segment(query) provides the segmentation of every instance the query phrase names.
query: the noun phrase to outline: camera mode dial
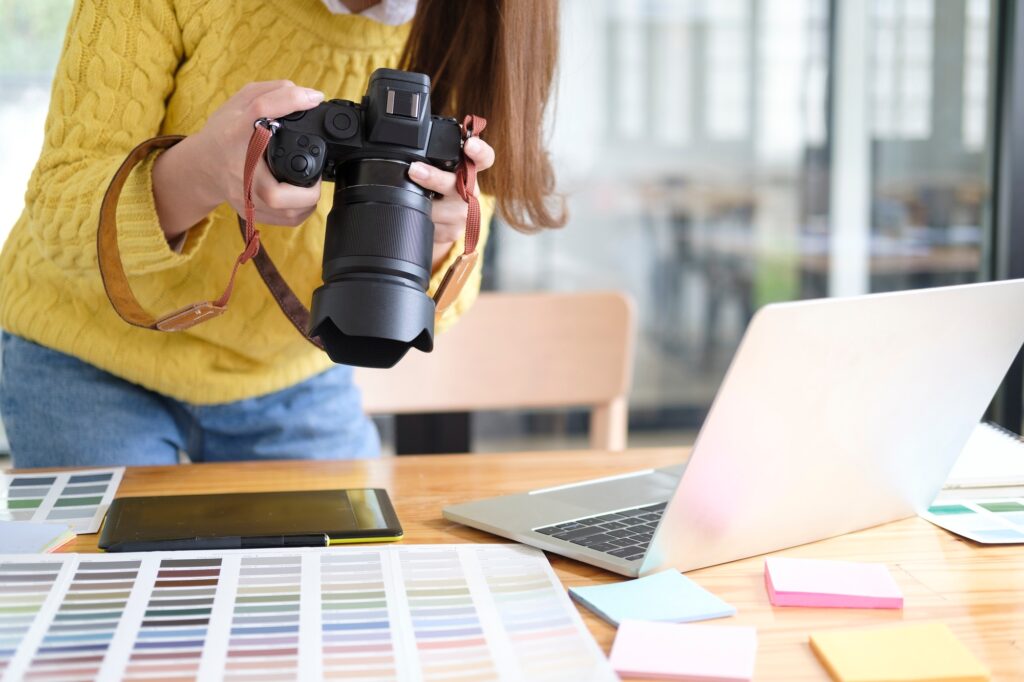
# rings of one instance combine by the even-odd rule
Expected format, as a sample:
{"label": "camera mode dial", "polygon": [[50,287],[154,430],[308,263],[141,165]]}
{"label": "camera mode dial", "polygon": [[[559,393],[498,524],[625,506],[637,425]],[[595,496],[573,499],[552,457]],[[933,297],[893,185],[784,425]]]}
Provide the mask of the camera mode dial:
{"label": "camera mode dial", "polygon": [[331,106],[325,114],[324,121],[324,127],[331,136],[339,140],[346,140],[351,138],[358,132],[359,126],[359,118],[356,112],[352,107],[346,106]]}

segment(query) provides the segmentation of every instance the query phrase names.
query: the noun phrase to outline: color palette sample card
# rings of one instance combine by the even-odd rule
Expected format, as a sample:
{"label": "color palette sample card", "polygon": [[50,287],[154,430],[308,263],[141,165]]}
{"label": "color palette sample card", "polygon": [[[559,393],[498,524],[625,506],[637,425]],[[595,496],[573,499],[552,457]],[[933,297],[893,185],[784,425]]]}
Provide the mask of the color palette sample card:
{"label": "color palette sample card", "polygon": [[188,679],[211,680],[561,680],[600,681],[617,679],[540,551],[517,545],[414,545],[402,547],[200,552],[159,552],[94,555],[0,555],[0,680]]}
{"label": "color palette sample card", "polygon": [[112,501],[124,473],[124,467],[55,473],[21,474],[0,474],[0,520],[13,521],[59,522],[67,524],[77,533],[94,533],[98,531],[108,507]]}
{"label": "color palette sample card", "polygon": [[989,672],[953,634],[944,623],[915,623],[879,627],[831,631],[810,635],[811,648],[836,682],[888,682],[898,679],[902,682],[984,682],[990,678]]}
{"label": "color palette sample card", "polygon": [[903,594],[885,564],[778,557],[770,557],[765,560],[764,573],[766,587],[771,603],[777,606],[830,607],[851,608],[898,609],[903,607]]}
{"label": "color palette sample card", "polygon": [[753,679],[757,645],[756,627],[746,626],[662,623],[626,620],[619,627],[610,656],[611,664],[616,671],[626,676],[704,682],[746,682]]}
{"label": "color palette sample card", "polygon": [[688,622],[732,616],[736,614],[736,609],[674,569],[670,569],[636,579],[602,585],[570,588],[569,592],[572,598],[596,613],[600,617],[614,625],[628,619],[651,621],[676,622]]}
{"label": "color palette sample card", "polygon": [[44,523],[28,521],[0,521],[0,553],[47,553],[74,539],[76,535],[66,523]]}
{"label": "color palette sample card", "polygon": [[1009,544],[1024,543],[1024,498],[1008,499],[945,501],[941,504],[932,506],[920,516],[932,523],[952,532],[980,543],[989,544]]}

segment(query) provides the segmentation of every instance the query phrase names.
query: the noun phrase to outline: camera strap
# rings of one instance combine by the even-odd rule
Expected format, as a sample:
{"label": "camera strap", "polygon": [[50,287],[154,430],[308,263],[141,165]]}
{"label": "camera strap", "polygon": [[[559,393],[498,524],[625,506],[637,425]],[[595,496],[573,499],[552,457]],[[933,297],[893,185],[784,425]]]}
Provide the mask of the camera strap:
{"label": "camera strap", "polygon": [[[252,260],[265,284],[284,314],[302,335],[318,348],[323,348],[318,337],[308,337],[310,312],[294,293],[260,243],[251,193],[255,171],[273,133],[270,121],[257,121],[247,149],[244,174],[245,215],[237,218],[245,246],[236,259],[224,290],[218,298],[192,304],[160,317],[154,317],[144,309],[132,291],[121,259],[117,237],[116,211],[122,189],[132,170],[153,151],[169,148],[185,138],[178,135],[158,136],[145,141],[130,151],[113,177],[101,203],[97,239],[98,263],[105,292],[114,309],[123,320],[135,326],[161,331],[181,331],[225,313],[238,270],[247,261]],[[479,239],[481,214],[476,192],[476,165],[464,153],[456,172],[456,189],[468,207],[464,250],[446,272],[434,297],[437,313],[443,313],[457,298],[479,259],[476,248]],[[481,116],[467,115],[463,124],[463,142],[485,129],[486,121]]]}
{"label": "camera strap", "polygon": [[181,141],[185,137],[177,135],[167,135],[152,138],[141,143],[130,152],[119,167],[105,193],[101,204],[97,238],[97,250],[98,262],[104,289],[114,309],[123,320],[135,326],[163,331],[175,331],[187,328],[223,313],[233,285],[235,273],[243,260],[239,257],[225,290],[217,300],[195,303],[156,319],[144,309],[132,291],[122,263],[118,244],[116,214],[118,202],[123,186],[133,169],[154,150],[167,149]]}
{"label": "camera strap", "polygon": [[[456,189],[459,195],[468,205],[463,253],[459,255],[446,272],[435,294],[434,298],[437,314],[443,314],[457,299],[479,260],[479,254],[476,250],[480,232],[481,211],[476,192],[476,163],[463,152],[461,161],[456,170]],[[470,114],[466,116],[463,122],[463,146],[472,136],[478,136],[486,127],[486,120],[482,117]]]}

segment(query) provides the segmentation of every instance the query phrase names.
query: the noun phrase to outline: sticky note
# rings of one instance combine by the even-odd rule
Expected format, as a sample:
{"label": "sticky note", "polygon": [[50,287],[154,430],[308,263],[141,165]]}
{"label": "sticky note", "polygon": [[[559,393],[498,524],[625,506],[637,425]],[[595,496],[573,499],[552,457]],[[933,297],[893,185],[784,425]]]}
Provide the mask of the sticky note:
{"label": "sticky note", "polygon": [[899,609],[903,604],[902,592],[885,565],[879,564],[824,560],[772,557],[765,560],[765,582],[771,604],[778,606],[834,607],[856,608]]}
{"label": "sticky note", "polygon": [[812,634],[810,638],[811,647],[836,682],[880,682],[894,680],[902,682],[983,682],[989,679],[989,672],[952,633],[944,623],[922,623],[849,630],[841,630]]}
{"label": "sticky note", "polygon": [[735,615],[736,609],[674,569],[670,569],[638,579],[604,585],[570,588],[569,592],[572,598],[615,626],[627,619],[651,621],[686,622],[725,617]]}
{"label": "sticky note", "polygon": [[47,553],[76,537],[74,531],[66,524],[33,522],[29,521],[0,521],[0,553],[14,554],[19,553]]}
{"label": "sticky note", "polygon": [[660,623],[630,620],[622,622],[616,635],[610,656],[612,667],[622,676],[650,677],[685,681],[746,682],[753,678],[757,643],[756,628],[747,626]]}

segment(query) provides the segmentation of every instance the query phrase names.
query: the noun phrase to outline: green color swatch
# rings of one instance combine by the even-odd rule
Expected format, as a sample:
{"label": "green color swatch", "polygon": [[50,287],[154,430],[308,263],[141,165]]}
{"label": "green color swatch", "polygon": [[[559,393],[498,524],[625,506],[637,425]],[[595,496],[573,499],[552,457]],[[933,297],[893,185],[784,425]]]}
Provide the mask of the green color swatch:
{"label": "green color swatch", "polygon": [[933,514],[938,515],[943,515],[966,514],[975,513],[972,509],[962,505],[940,505],[929,507],[928,511]]}
{"label": "green color swatch", "polygon": [[32,509],[37,508],[41,505],[42,499],[11,499],[6,502],[9,509]]}
{"label": "green color swatch", "polygon": [[993,512],[1017,512],[1024,511],[1024,504],[1013,501],[1008,501],[1006,502],[997,502],[979,503],[979,506]]}
{"label": "green color swatch", "polygon": [[89,506],[94,506],[100,504],[102,500],[102,496],[93,496],[95,497],[63,498],[57,500],[54,506],[59,508],[60,507]]}

